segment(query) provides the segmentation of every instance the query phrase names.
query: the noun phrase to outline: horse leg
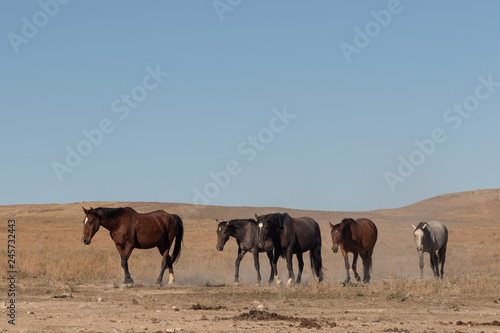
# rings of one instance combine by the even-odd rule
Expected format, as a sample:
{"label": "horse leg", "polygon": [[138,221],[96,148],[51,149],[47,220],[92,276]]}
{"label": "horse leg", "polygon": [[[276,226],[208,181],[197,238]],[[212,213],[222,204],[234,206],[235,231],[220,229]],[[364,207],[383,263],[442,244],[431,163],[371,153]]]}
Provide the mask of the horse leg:
{"label": "horse leg", "polygon": [[238,246],[238,253],[237,257],[235,261],[235,278],[234,283],[236,286],[239,282],[239,269],[240,263],[242,259],[246,253],[246,251],[244,251],[240,248]]}
{"label": "horse leg", "polygon": [[267,254],[269,261],[271,269],[270,276],[268,283],[269,286],[272,282],[273,282],[275,274],[273,264],[273,251],[271,250],[272,251],[268,251]]}
{"label": "horse leg", "polygon": [[257,249],[255,247],[252,252],[253,253],[254,261],[254,265],[257,272],[257,281],[256,285],[259,286],[260,286],[261,281],[260,268],[259,257],[259,253]]}
{"label": "horse leg", "polygon": [[424,274],[423,276],[424,260],[424,253],[423,251],[419,251],[419,259],[420,275],[420,279],[423,279]]}
{"label": "horse leg", "polygon": [[435,277],[438,278],[439,278],[439,274],[438,261],[436,253],[436,251],[431,251],[430,255],[431,267]]}
{"label": "horse leg", "polygon": [[348,284],[350,281],[349,265],[348,258],[348,253],[342,249],[342,253],[344,258],[345,264],[346,274],[347,276],[345,281],[344,284]]}
{"label": "horse leg", "polygon": [[121,259],[121,265],[124,271],[124,276],[125,276],[123,284],[133,284],[133,280],[130,275],[128,267],[128,260],[130,256],[133,249],[133,248],[134,247],[125,245],[125,247],[121,246],[123,245],[116,244],[116,246],[119,252]]}
{"label": "horse leg", "polygon": [[163,244],[157,247],[159,251],[162,256],[161,267],[160,273],[157,279],[156,284],[161,286],[163,278],[164,272],[168,266],[169,270],[169,284],[173,284],[175,280],[175,278],[173,272],[172,261],[170,256],[169,255],[169,244]]}
{"label": "horse leg", "polygon": [[446,257],[446,244],[441,247],[442,248],[438,251],[439,257],[439,261],[441,265],[441,272],[440,270],[441,276],[441,280],[443,277],[443,273],[444,265]]}
{"label": "horse leg", "polygon": [[434,262],[433,257],[434,253],[432,250],[430,253],[429,251],[430,259],[430,265],[433,272],[434,273],[435,273],[434,264]]}
{"label": "horse leg", "polygon": [[[357,268],[358,252],[353,252],[353,259],[352,266],[351,266],[355,276],[355,279],[356,281],[360,281],[361,280],[356,268]],[[364,264],[364,260],[363,258],[363,262]]]}
{"label": "horse leg", "polygon": [[293,271],[292,254],[293,256],[292,250],[293,250],[291,245],[287,249],[286,258],[288,273],[288,277],[287,286],[289,286],[293,284],[294,282],[294,275]]}
{"label": "horse leg", "polygon": [[280,251],[276,250],[275,251],[272,266],[272,270],[274,271],[276,283],[277,285],[281,285],[282,283],[283,282],[279,279],[277,267],[277,262],[281,254]]}
{"label": "horse leg", "polygon": [[300,284],[301,282],[301,278],[304,265],[303,257],[303,253],[297,253],[296,256],[297,256],[298,264],[299,272],[298,270],[298,275],[296,281],[297,284]]}

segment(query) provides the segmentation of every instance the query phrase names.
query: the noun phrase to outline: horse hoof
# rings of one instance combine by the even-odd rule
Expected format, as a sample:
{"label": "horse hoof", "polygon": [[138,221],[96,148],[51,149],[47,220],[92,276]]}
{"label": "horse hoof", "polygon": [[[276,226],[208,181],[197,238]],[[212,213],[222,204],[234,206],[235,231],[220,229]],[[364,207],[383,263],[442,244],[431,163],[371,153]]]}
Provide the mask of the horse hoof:
{"label": "horse hoof", "polygon": [[235,281],[234,284],[234,286],[239,286],[240,284],[240,282],[239,281]]}
{"label": "horse hoof", "polygon": [[175,280],[175,277],[173,273],[170,273],[169,276],[169,280],[168,284],[170,285],[174,284]]}
{"label": "horse hoof", "polygon": [[132,281],[128,282],[124,282],[122,283],[122,287],[129,288],[133,287],[134,286],[134,282]]}

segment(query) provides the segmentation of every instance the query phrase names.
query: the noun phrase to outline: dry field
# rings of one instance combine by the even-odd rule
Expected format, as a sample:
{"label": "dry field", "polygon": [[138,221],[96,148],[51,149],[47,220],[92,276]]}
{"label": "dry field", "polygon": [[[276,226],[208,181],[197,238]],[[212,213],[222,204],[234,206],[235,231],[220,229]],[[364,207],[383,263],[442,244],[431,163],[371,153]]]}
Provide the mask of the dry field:
{"label": "dry field", "polygon": [[[344,332],[500,332],[500,190],[485,190],[439,196],[403,208],[365,212],[331,212],[268,208],[200,206],[165,203],[81,203],[62,205],[38,205],[0,206],[0,218],[5,225],[0,229],[0,275],[2,279],[0,305],[0,332],[202,332],[232,332],[264,330],[268,332],[313,331]],[[304,270],[303,285],[293,287],[255,286],[256,277],[252,257],[248,254],[242,261],[240,274],[241,286],[233,286],[234,264],[237,249],[234,239],[230,239],[223,252],[216,251],[216,219],[246,218],[276,211],[288,211],[291,216],[311,216],[320,224],[323,241],[323,263],[326,269],[324,283],[313,282],[308,258]],[[153,287],[162,260],[157,250],[134,250],[129,261],[129,268],[136,285],[131,288],[122,288],[123,274],[118,254],[108,232],[102,227],[88,247],[81,243],[83,213],[82,207],[113,207],[130,206],[141,212],[162,209],[181,216],[185,225],[185,238],[180,260],[174,267],[177,283],[173,286]],[[341,253],[332,254],[328,221],[337,223],[344,217],[367,217],[375,222],[379,231],[379,238],[374,252],[372,282],[342,287],[345,271]],[[432,278],[427,253],[425,259],[424,280],[419,282],[418,258],[413,241],[411,224],[427,220],[439,220],[445,223],[450,231],[444,281],[437,281]],[[3,303],[7,298],[7,223],[8,219],[16,219],[16,327],[8,324],[7,310]],[[267,281],[270,270],[266,255],[261,254],[261,271],[263,282]],[[278,266],[281,279],[286,278],[285,262],[281,258]]]}

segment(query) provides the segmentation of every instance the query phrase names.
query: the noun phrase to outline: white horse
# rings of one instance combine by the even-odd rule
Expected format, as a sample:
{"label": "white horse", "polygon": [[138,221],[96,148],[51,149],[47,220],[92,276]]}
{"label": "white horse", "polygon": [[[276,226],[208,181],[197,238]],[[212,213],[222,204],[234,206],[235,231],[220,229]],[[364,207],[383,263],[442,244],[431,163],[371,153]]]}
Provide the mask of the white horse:
{"label": "white horse", "polygon": [[[420,222],[417,227],[412,224],[414,231],[414,236],[420,260],[420,278],[423,279],[423,271],[424,263],[423,258],[424,252],[430,253],[430,264],[436,278],[443,277],[443,271],[446,255],[446,250],[448,238],[448,230],[441,222],[435,221],[430,222]],[[438,264],[441,264],[441,269],[439,270]]]}

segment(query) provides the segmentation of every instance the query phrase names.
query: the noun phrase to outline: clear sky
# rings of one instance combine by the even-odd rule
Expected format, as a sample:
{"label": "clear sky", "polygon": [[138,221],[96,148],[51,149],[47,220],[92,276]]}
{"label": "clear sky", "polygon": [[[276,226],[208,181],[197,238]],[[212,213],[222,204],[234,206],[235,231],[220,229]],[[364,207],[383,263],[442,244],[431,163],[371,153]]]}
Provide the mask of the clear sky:
{"label": "clear sky", "polygon": [[43,0],[0,2],[0,103],[2,116],[0,123],[0,204],[63,203],[86,201],[152,201],[330,210],[364,210],[399,207],[443,193],[500,187],[499,125],[500,121],[500,3],[496,1],[311,1],[94,1]]}

